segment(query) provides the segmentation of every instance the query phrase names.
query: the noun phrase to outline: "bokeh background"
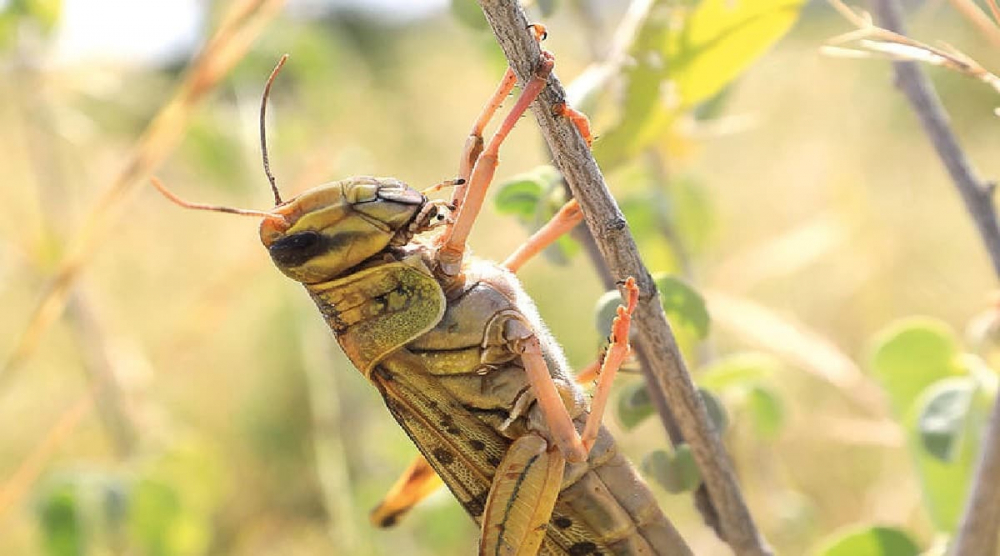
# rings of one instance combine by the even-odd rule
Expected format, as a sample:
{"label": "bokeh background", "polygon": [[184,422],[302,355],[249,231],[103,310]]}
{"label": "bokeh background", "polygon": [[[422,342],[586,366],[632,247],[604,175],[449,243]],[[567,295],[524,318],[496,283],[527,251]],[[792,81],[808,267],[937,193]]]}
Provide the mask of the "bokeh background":
{"label": "bokeh background", "polygon": [[[0,1],[0,207],[0,356],[7,357],[0,379],[0,554],[103,555],[296,554],[469,554],[478,531],[446,492],[434,495],[389,531],[371,527],[367,514],[416,453],[375,392],[344,358],[303,290],[271,268],[252,219],[180,210],[147,186],[146,172],[112,195],[105,193],[134,160],[144,129],[171,99],[193,57],[237,2]],[[792,28],[711,101],[678,113],[632,157],[607,172],[653,271],[668,273],[685,284],[671,313],[693,368],[729,414],[724,434],[758,523],[780,554],[809,554],[848,528],[879,524],[903,529],[922,550],[932,548],[944,529],[903,417],[878,375],[876,351],[901,328],[947,344],[949,372],[988,364],[995,281],[969,218],[911,111],[893,86],[890,66],[885,61],[836,59],[819,55],[820,44],[852,28],[825,3],[803,5]],[[505,60],[471,5],[441,0],[360,2],[301,0],[274,12],[177,130],[177,144],[162,146],[155,173],[186,199],[239,207],[267,208],[270,197],[260,164],[257,119],[263,81],[282,52],[292,56],[274,88],[268,123],[272,166],[285,193],[356,174],[394,175],[420,189],[454,175],[467,129],[505,68]],[[521,277],[576,368],[593,360],[604,335],[593,322],[602,282],[582,249],[572,247],[526,266]],[[500,260],[513,250],[559,190],[547,187],[545,146],[530,116],[522,121],[503,148],[498,180],[532,191],[538,202],[511,214],[488,206],[471,239],[477,255]],[[564,0],[529,5],[530,16],[546,21],[559,75],[566,84],[608,53],[628,3],[623,0]],[[683,478],[655,463],[673,457],[658,421],[618,413],[606,419],[636,463],[644,461],[662,505],[699,554],[726,554],[693,508]],[[998,174],[996,93],[964,76],[930,69],[966,151],[987,177]],[[907,5],[913,35],[947,41],[989,67],[998,52],[944,1]],[[59,318],[26,349],[33,313],[67,259],[81,270]],[[618,122],[623,92],[614,80],[600,98],[587,104],[599,142]],[[626,407],[642,382],[628,373],[620,381]]]}

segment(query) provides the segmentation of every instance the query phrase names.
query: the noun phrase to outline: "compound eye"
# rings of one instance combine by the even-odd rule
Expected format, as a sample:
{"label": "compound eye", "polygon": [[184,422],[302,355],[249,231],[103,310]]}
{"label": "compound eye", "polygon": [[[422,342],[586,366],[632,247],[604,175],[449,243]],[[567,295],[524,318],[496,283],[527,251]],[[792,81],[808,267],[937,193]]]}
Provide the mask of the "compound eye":
{"label": "compound eye", "polygon": [[319,233],[310,230],[296,233],[277,240],[269,248],[269,252],[274,262],[281,266],[288,267],[294,267],[299,266],[318,254],[323,250],[323,238]]}

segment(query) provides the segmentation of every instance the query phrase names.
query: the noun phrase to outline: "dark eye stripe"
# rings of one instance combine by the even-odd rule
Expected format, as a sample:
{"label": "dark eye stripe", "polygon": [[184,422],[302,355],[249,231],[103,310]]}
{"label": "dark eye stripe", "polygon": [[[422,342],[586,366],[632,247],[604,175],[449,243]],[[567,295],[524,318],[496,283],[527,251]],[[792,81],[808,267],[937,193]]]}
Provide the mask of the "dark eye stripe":
{"label": "dark eye stripe", "polygon": [[292,267],[299,266],[318,254],[325,249],[323,238],[320,234],[314,231],[304,231],[283,238],[270,245],[269,253],[276,264],[286,267]]}

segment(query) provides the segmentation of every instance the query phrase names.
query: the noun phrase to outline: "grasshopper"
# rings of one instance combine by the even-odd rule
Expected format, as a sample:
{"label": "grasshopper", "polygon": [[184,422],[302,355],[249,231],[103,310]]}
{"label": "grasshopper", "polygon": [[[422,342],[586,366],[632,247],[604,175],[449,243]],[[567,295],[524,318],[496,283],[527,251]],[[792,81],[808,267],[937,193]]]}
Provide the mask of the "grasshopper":
{"label": "grasshopper", "polygon": [[[196,204],[179,199],[154,179],[154,184],[171,200],[184,207],[262,217],[259,236],[279,271],[303,284],[349,359],[382,395],[388,410],[422,453],[371,515],[376,525],[389,526],[443,481],[481,529],[478,554],[531,556],[537,554],[582,556],[594,554],[665,555],[667,546],[685,546],[648,489],[601,423],[614,373],[628,354],[628,328],[639,294],[633,278],[623,281],[626,302],[618,308],[609,346],[598,365],[597,386],[590,405],[573,378],[559,344],[550,335],[514,273],[527,260],[583,219],[574,200],[502,264],[468,256],[465,242],[497,167],[500,144],[545,85],[555,60],[544,50],[533,77],[524,87],[514,106],[487,143],[483,131],[518,80],[510,68],[476,121],[464,147],[458,178],[444,183],[455,187],[450,203],[429,200],[426,195],[393,178],[356,177],[315,187],[289,200],[282,200],[268,163],[263,119],[270,87],[285,58],[275,68],[267,82],[260,108],[263,165],[275,197],[275,208],[260,211]],[[561,110],[589,137],[584,116],[564,106]]]}

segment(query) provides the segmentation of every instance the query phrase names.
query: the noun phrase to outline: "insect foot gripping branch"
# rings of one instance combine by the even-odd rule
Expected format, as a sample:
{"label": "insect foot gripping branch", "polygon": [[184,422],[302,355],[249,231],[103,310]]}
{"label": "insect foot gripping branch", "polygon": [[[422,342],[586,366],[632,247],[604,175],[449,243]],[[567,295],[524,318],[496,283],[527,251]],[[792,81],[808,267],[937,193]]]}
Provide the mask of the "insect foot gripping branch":
{"label": "insect foot gripping branch", "polygon": [[[428,200],[425,195],[393,178],[357,177],[322,185],[284,202],[274,186],[276,206],[268,211],[252,211],[184,202],[155,182],[163,193],[182,206],[262,217],[259,236],[279,271],[304,285],[350,360],[378,388],[388,409],[422,453],[371,516],[376,525],[390,526],[442,481],[481,528],[479,554],[528,556],[539,554],[583,556],[593,554],[654,555],[690,553],[632,466],[624,458],[600,422],[612,376],[628,351],[628,326],[638,292],[632,279],[624,283],[626,303],[615,322],[612,346],[604,360],[592,413],[585,396],[575,382],[558,345],[546,331],[531,300],[508,266],[467,256],[464,242],[495,169],[502,140],[545,85],[554,58],[545,52],[532,81],[484,149],[481,133],[514,81],[507,75],[475,125],[462,157],[457,198],[446,204]],[[559,235],[549,233],[531,240],[533,253]],[[564,231],[580,220],[577,208],[557,224]],[[454,219],[443,216],[447,206],[458,210]],[[440,225],[444,229],[436,234],[425,233]]]}

